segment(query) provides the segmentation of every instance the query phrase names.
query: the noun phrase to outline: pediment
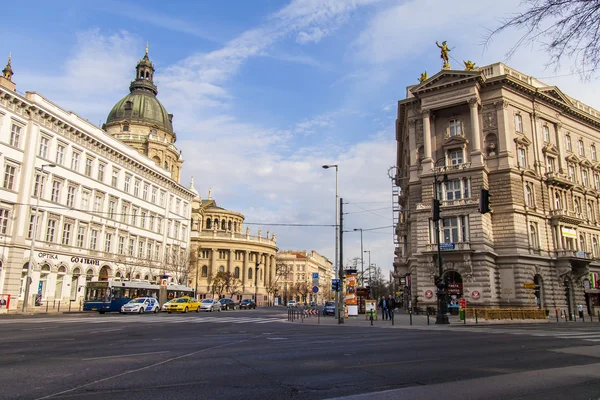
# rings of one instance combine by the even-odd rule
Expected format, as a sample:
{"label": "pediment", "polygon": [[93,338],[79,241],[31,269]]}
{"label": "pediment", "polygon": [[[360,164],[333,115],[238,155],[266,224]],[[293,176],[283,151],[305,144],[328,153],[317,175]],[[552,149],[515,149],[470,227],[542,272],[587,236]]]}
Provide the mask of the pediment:
{"label": "pediment", "polygon": [[517,145],[528,146],[532,144],[532,141],[525,136],[519,135],[516,136],[514,140]]}
{"label": "pediment", "polygon": [[585,159],[583,159],[580,164],[585,167],[589,168],[593,167],[593,165],[589,160]]}
{"label": "pediment", "polygon": [[566,157],[564,158],[569,162],[578,164],[581,161],[575,154],[571,153]]}
{"label": "pediment", "polygon": [[414,94],[425,93],[430,91],[458,85],[480,79],[484,79],[481,71],[464,71],[445,70],[441,71],[424,82],[412,88],[411,91]]}
{"label": "pediment", "polygon": [[557,156],[559,156],[559,153],[557,148],[554,144],[548,143],[546,143],[542,149],[542,153],[543,152],[547,154],[551,154]]}
{"label": "pediment", "polygon": [[574,105],[572,103],[562,92],[562,91],[555,86],[552,86],[548,87],[538,88],[538,92],[554,99],[555,100],[560,102],[570,107]]}
{"label": "pediment", "polygon": [[444,141],[442,145],[444,148],[455,147],[464,147],[470,142],[463,136],[451,136]]}
{"label": "pediment", "polygon": [[534,178],[539,178],[538,174],[533,170],[528,168],[523,171],[523,175],[528,176]]}
{"label": "pediment", "polygon": [[600,171],[600,162],[596,162],[595,164],[594,162],[592,168],[597,171]]}

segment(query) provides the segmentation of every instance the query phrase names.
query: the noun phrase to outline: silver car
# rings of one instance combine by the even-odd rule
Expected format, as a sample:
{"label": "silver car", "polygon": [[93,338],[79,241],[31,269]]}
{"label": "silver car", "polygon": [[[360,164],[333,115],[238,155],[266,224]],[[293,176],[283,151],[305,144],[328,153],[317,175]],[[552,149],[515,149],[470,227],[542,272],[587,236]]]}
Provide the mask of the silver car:
{"label": "silver car", "polygon": [[205,299],[201,301],[200,309],[203,311],[211,311],[209,312],[216,311],[221,311],[221,305],[219,301],[212,299]]}

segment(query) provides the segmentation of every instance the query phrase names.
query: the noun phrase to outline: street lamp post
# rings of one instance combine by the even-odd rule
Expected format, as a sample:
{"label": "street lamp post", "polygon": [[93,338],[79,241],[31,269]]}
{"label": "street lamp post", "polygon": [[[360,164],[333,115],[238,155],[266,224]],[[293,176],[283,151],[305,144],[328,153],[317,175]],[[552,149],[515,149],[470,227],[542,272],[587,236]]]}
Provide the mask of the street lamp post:
{"label": "street lamp post", "polygon": [[438,279],[436,284],[437,288],[437,303],[438,303],[436,319],[436,324],[449,324],[449,321],[447,313],[445,283],[443,277],[443,262],[441,252],[440,227],[439,225],[440,215],[440,199],[438,199],[438,185],[443,182],[447,181],[447,175],[444,174],[441,182],[438,181],[438,176],[437,165],[439,161],[446,159],[440,158],[435,162],[433,171],[434,187],[433,186],[434,193],[433,218],[435,226],[437,246]]}
{"label": "street lamp post", "polygon": [[357,228],[353,230],[356,231],[360,231],[361,243],[361,281],[363,287],[364,285],[364,261],[363,254],[364,256],[363,245],[363,229],[361,228]]}
{"label": "street lamp post", "polygon": [[24,299],[22,307],[22,312],[26,312],[28,305],[30,288],[32,276],[34,257],[35,239],[36,241],[38,222],[38,213],[40,197],[43,186],[44,175],[43,175],[45,167],[51,168],[56,167],[56,164],[43,164],[41,167],[41,173],[40,184],[38,188],[37,187],[35,212],[33,215],[33,222],[31,243],[30,250],[29,260],[27,265],[27,276],[25,284]]}
{"label": "street lamp post", "polygon": [[[335,176],[335,242],[335,263],[334,267],[338,272],[338,278],[340,281],[340,287],[342,284],[342,272],[341,267],[338,268],[339,259],[338,261],[339,254],[338,252],[339,238],[338,207],[338,166],[336,163],[331,165],[323,165],[322,168],[327,169],[331,168],[335,168],[336,173]],[[341,310],[342,306],[341,297],[341,292],[337,290],[336,295],[336,316],[339,322],[341,320]]]}
{"label": "street lamp post", "polygon": [[255,294],[254,299],[257,306],[258,306],[258,299],[257,295],[258,289],[258,278],[259,264],[260,266],[262,260],[262,256],[258,254],[257,253],[257,257],[255,265],[255,277],[254,275],[255,281]]}

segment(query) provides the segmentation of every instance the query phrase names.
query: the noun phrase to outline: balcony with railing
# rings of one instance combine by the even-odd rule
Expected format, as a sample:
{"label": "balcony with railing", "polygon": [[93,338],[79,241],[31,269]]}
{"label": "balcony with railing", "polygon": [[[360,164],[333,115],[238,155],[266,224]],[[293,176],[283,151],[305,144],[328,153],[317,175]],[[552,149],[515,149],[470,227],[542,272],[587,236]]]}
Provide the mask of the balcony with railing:
{"label": "balcony with railing", "polygon": [[441,174],[454,172],[458,172],[462,171],[467,170],[471,167],[471,162],[464,162],[464,163],[440,166],[435,168],[437,174]]}
{"label": "balcony with railing", "polygon": [[198,231],[196,237],[201,240],[202,239],[224,239],[232,241],[246,242],[261,243],[269,245],[276,246],[276,239],[274,236],[271,238],[259,236],[255,236],[247,234],[239,233],[231,231],[207,230]]}
{"label": "balcony with railing", "polygon": [[557,250],[556,253],[556,257],[559,259],[566,259],[587,260],[591,261],[593,260],[593,256],[591,252],[580,251],[576,250]]}
{"label": "balcony with railing", "polygon": [[584,222],[584,217],[581,212],[577,213],[577,212],[566,209],[555,209],[550,211],[550,215],[552,223],[555,224],[558,222],[563,222],[578,225]]}

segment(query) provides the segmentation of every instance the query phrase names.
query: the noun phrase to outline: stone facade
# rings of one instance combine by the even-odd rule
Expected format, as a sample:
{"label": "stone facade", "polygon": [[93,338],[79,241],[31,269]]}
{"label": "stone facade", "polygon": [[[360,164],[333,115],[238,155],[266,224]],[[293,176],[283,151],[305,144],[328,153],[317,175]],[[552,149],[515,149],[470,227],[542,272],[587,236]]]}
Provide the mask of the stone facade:
{"label": "stone facade", "polygon": [[[590,313],[598,312],[600,291],[597,277],[600,272],[600,164],[596,149],[600,144],[600,112],[529,76],[498,63],[470,71],[443,70],[420,84],[408,87],[406,99],[399,101],[396,131],[398,144],[396,185],[400,187],[395,266],[396,276],[407,277],[405,295],[420,307],[436,306],[434,278],[438,275],[436,229],[430,218],[435,189],[441,202],[440,240],[445,281],[450,284],[450,292],[455,297],[465,297],[470,307],[540,307],[553,313],[558,309],[572,316],[579,303]],[[484,215],[479,212],[480,189],[489,189],[493,212]],[[525,289],[526,282],[534,282],[537,289]]]}
{"label": "stone facade", "polygon": [[[302,251],[286,250],[280,251],[277,255],[277,296],[279,300],[279,304],[286,304],[290,300],[295,300],[300,303],[305,303],[309,304],[314,301],[320,304],[333,299],[332,295],[331,286],[333,275],[333,265],[330,260],[315,251]],[[316,286],[320,289],[316,294],[312,292],[313,284],[313,273],[318,273],[318,283]]]}
{"label": "stone facade", "polygon": [[[277,255],[276,235],[267,231],[264,236],[261,228],[256,235],[250,235],[250,228],[243,229],[244,215],[217,206],[210,193],[207,199],[203,200],[193,186],[193,181],[190,189],[196,193],[192,206],[192,219],[191,242],[192,266],[191,276],[193,288],[197,288],[197,292],[200,298],[226,297],[232,296],[236,302],[249,298],[255,299],[258,306],[271,304],[273,299]],[[214,283],[215,277],[220,272],[230,272],[235,282],[233,295],[225,290],[221,293],[217,293]]]}

